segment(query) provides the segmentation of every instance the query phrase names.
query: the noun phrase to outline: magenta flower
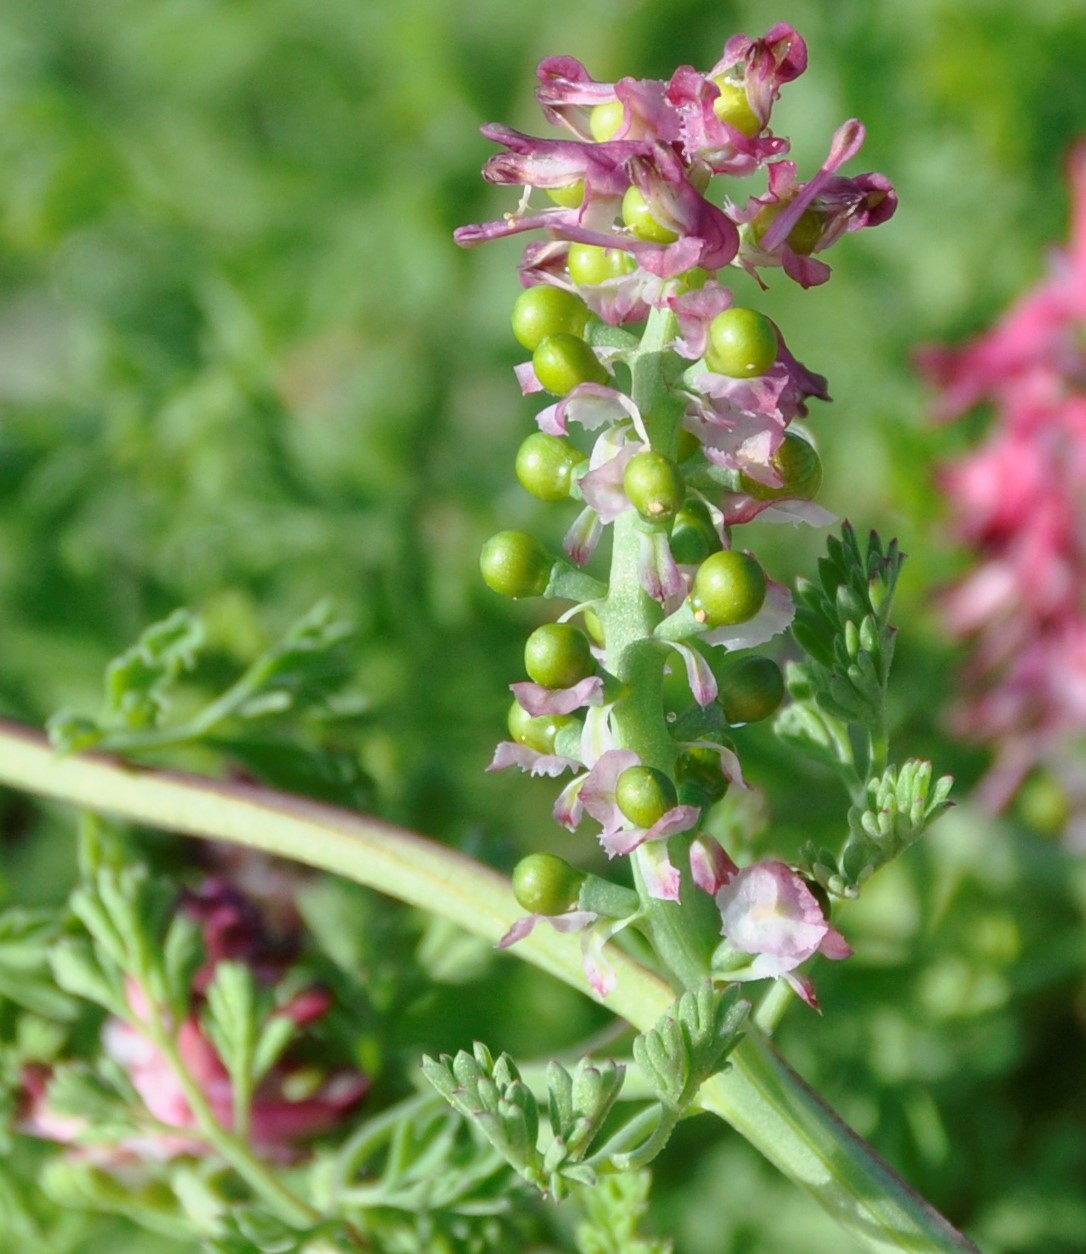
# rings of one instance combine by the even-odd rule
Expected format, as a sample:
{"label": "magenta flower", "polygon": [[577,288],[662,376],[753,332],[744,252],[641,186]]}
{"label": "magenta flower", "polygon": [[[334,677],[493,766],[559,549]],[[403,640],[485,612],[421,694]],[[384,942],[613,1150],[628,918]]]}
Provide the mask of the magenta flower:
{"label": "magenta flower", "polygon": [[796,164],[785,160],[770,165],[768,194],[752,198],[742,210],[734,210],[734,220],[748,224],[737,262],[757,279],[759,267],[779,266],[804,289],[824,283],[830,276],[830,267],[810,255],[828,249],[842,234],[883,223],[893,216],[897,206],[896,193],[886,176],[870,172],[851,179],[834,175],[837,169],[859,152],[865,137],[864,126],[853,118],[836,131],[828,158],[817,175],[806,184],[798,184]]}
{"label": "magenta flower", "polygon": [[995,417],[982,446],[940,471],[954,535],[975,553],[975,565],[940,600],[948,630],[971,643],[951,724],[960,735],[996,748],[995,762],[979,789],[980,803],[993,812],[1004,808],[1032,768],[1044,764],[1060,777],[1068,774],[1067,743],[1086,729],[1086,370],[1082,350],[1086,316],[1086,143],[1072,152],[1070,168],[1074,210],[1070,246],[1055,255],[1051,271],[986,333],[964,348],[929,347],[919,354],[919,367],[939,389],[934,411],[941,420],[956,417],[980,402],[989,402]]}

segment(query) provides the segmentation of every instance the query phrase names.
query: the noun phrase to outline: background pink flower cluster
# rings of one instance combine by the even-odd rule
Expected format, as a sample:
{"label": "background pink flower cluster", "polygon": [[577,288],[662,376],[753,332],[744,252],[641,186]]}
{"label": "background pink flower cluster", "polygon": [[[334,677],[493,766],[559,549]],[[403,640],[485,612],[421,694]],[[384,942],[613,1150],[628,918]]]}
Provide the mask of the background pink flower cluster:
{"label": "background pink flower cluster", "polygon": [[940,475],[956,537],[976,551],[977,563],[941,600],[949,631],[972,642],[959,700],[953,712],[954,730],[970,739],[997,746],[996,761],[980,787],[980,802],[993,811],[1004,808],[1032,768],[1040,764],[1061,772],[1070,741],[1086,729],[1086,143],[1073,150],[1070,163],[1073,212],[1070,245],[1054,253],[1049,274],[1025,294],[990,330],[963,348],[932,347],[920,353],[920,368],[940,390],[935,412],[940,419],[953,419],[986,402],[995,416],[985,441],[970,454],[944,467]]}

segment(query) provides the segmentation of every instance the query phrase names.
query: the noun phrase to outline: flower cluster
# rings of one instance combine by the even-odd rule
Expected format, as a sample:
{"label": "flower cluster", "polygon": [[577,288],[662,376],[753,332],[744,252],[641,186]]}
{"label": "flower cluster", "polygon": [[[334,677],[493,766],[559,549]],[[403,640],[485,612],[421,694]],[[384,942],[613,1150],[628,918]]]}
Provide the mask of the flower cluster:
{"label": "flower cluster", "polygon": [[[596,909],[589,903],[596,890],[563,862],[553,869],[564,891],[527,892],[520,899],[532,913],[505,938],[511,944],[545,916],[564,929],[585,931],[586,970],[597,992],[611,987],[601,942],[632,921],[651,929],[655,910],[682,907],[684,878],[717,900],[724,937],[713,964],[722,979],[783,976],[818,950],[837,958],[848,952],[797,873],[775,861],[739,871],[700,829],[707,809],[731,786],[746,788],[730,729],[772,715],[784,695],[781,671],[770,658],[750,652],[790,626],[793,598],[735,538],[734,528],[754,520],[825,525],[833,517],[814,502],[822,470],[813,442],[799,427],[811,400],[829,400],[826,380],[795,359],[778,327],[759,311],[738,304],[720,273],[733,266],[757,278],[773,266],[806,288],[825,282],[831,271],[817,256],[847,232],[886,221],[897,207],[893,188],[882,174],[839,175],[864,142],[862,124],[852,119],[836,131],[823,167],[805,182],[769,123],[781,89],[806,69],[807,46],[793,28],[780,23],[759,39],[736,35],[708,73],[682,66],[668,81],[597,82],[575,58],[554,56],[540,64],[537,96],[546,117],[573,137],[537,138],[491,123],[482,132],[505,149],[484,166],[486,180],[524,188],[518,207],[499,220],[457,230],[464,247],[526,232],[546,233],[525,249],[511,327],[530,357],[515,372],[524,395],[551,394],[516,458],[520,483],[540,500],[581,502],[558,557],[524,532],[500,532],[484,545],[481,571],[490,588],[509,596],[553,596],[575,602],[559,619],[532,632],[524,654],[529,680],[514,685],[509,740],[499,745],[490,769],[512,766],[545,776],[574,775],[555,803],[555,819],[572,832],[591,819],[607,857],[630,859],[638,908]],[[740,204],[711,195],[713,176],[754,177],[762,173],[767,188]],[[663,711],[662,678],[673,665],[685,670],[691,695],[686,712]],[[611,552],[607,580],[589,572],[607,537]],[[786,940],[777,925],[784,916],[795,924]],[[794,985],[813,1004],[811,986],[797,978]]]}
{"label": "flower cluster", "polygon": [[980,801],[993,812],[1005,807],[1034,766],[1042,765],[1063,774],[1063,750],[1086,729],[1086,247],[1086,147],[1075,149],[1070,160],[1073,218],[1070,247],[1055,254],[1051,271],[988,331],[963,348],[930,347],[920,354],[919,367],[939,391],[935,412],[942,421],[957,418],[981,403],[990,405],[995,417],[983,445],[940,472],[954,532],[977,556],[975,567],[942,598],[949,631],[972,644],[954,717],[957,731],[970,739],[997,747],[996,761],[980,789]]}
{"label": "flower cluster", "polygon": [[[249,970],[257,986],[268,990],[277,1001],[271,1016],[281,1021],[282,1049],[254,1086],[247,1114],[249,1143],[259,1155],[281,1161],[296,1157],[300,1143],[335,1127],[360,1103],[371,1085],[367,1076],[351,1066],[334,1069],[305,1056],[296,1037],[315,1028],[333,1007],[330,992],[319,986],[292,987],[292,944],[269,933],[260,911],[231,885],[215,877],[181,894],[177,908],[197,925],[202,936],[204,960],[192,980],[192,1003],[180,1022],[166,1022],[146,989],[130,976],[124,989],[129,1015],[108,1017],[101,1032],[102,1051],[111,1064],[122,1068],[145,1109],[148,1125],[98,1143],[85,1119],[57,1111],[52,1099],[50,1070],[35,1064],[23,1077],[27,1100],[21,1127],[28,1134],[81,1146],[81,1154],[109,1167],[186,1155],[206,1156],[211,1149],[191,1103],[188,1085],[195,1085],[218,1127],[232,1129],[238,1112],[234,1081],[209,1033],[205,1017],[206,995],[221,962],[239,963]],[[164,1049],[163,1032],[174,1044]]]}

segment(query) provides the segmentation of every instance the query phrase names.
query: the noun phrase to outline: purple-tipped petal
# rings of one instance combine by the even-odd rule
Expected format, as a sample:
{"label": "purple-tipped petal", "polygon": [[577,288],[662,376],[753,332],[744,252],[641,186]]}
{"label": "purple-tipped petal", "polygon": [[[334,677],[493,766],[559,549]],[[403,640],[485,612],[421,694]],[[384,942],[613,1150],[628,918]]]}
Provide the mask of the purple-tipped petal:
{"label": "purple-tipped petal", "polygon": [[685,666],[689,685],[696,702],[704,708],[711,704],[717,698],[718,686],[715,677],[705,658],[693,647],[673,642],[673,648],[682,656]]}
{"label": "purple-tipped petal", "polygon": [[691,874],[695,884],[709,895],[715,897],[716,893],[738,872],[738,867],[715,838],[703,834],[693,841],[690,848],[690,862]]}
{"label": "purple-tipped petal", "polygon": [[511,684],[510,688],[520,705],[533,717],[544,715],[564,715],[589,705],[601,705],[603,698],[603,679],[599,676],[589,676],[570,688],[562,689],[551,689],[530,681],[523,681]]}
{"label": "purple-tipped petal", "polygon": [[504,741],[497,745],[492,759],[486,770],[491,772],[506,769],[513,766],[534,776],[557,777],[567,770],[580,768],[581,763],[574,759],[558,755],[544,754],[518,742]]}

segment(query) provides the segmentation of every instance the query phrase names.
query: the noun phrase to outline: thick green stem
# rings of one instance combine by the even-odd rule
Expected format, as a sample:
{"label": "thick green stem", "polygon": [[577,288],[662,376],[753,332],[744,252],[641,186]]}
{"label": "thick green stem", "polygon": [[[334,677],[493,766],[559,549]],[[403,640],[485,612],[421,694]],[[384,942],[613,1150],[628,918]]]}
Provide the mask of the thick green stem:
{"label": "thick green stem", "polygon": [[[338,874],[444,918],[495,944],[521,912],[507,879],[479,863],[417,835],[370,818],[244,784],[212,781],[178,773],[145,770],[97,755],[58,757],[41,734],[0,721],[0,784],[152,828],[240,844]],[[733,1054],[729,1070],[703,1086],[699,1104],[731,1123],[778,1168],[824,1207],[864,1250],[935,1253],[976,1250],[887,1167],[757,1035],[749,1036]],[[618,980],[607,1007],[640,1030],[650,1029],[675,998],[667,983],[618,951],[610,955]],[[539,927],[513,953],[588,995],[578,938]]]}
{"label": "thick green stem", "polygon": [[[653,634],[663,617],[663,608],[641,588],[639,569],[645,527],[634,510],[628,510],[614,521],[609,594],[600,611],[606,642],[606,668],[624,684],[624,694],[612,711],[611,726],[619,746],[636,751],[642,762],[674,776],[677,748],[665,721],[662,697],[663,670],[667,655]],[[677,323],[670,311],[656,309],[650,316],[639,349],[632,356],[632,398],[638,407],[654,449],[674,456],[685,402],[675,387],[678,358],[664,347],[677,335]],[[636,884],[655,951],[681,986],[693,989],[706,977],[711,946],[702,915],[677,902],[657,900],[647,892],[643,853],[639,849],[631,859]],[[671,846],[677,850],[682,842],[672,839]]]}

